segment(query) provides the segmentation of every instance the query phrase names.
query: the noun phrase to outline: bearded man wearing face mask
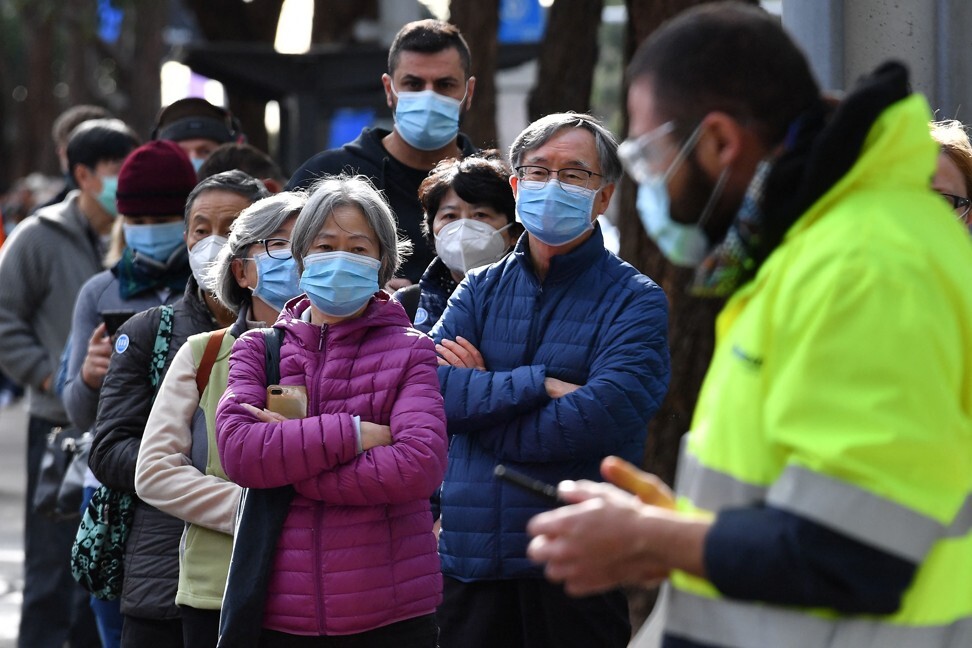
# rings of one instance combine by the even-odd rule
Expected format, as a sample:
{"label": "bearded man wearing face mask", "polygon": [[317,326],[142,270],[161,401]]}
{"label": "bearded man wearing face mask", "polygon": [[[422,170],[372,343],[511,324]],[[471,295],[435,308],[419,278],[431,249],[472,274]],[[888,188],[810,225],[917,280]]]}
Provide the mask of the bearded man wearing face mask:
{"label": "bearded man wearing face mask", "polygon": [[531,516],[550,507],[549,501],[493,478],[495,467],[500,463],[549,484],[566,479],[597,479],[600,460],[613,453],[639,464],[644,456],[648,422],[666,394],[669,377],[667,299],[657,284],[607,250],[596,218],[607,208],[622,170],[614,137],[593,118],[581,113],[552,114],[529,125],[514,141],[510,153],[516,216],[527,232],[503,261],[468,272],[430,336],[438,343],[439,375],[450,432],[449,460],[440,500],[442,527],[439,546],[444,578],[443,602],[437,614],[443,648],[489,646],[624,647],[630,638],[627,602],[621,590],[573,600],[558,586],[544,582],[541,570],[526,558],[526,524]]}
{"label": "bearded man wearing face mask", "polygon": [[653,507],[612,486],[585,482],[561,483],[560,496],[573,505],[537,516],[530,524],[530,557],[546,564],[546,576],[582,596],[624,584],[649,584],[668,577],[668,609],[663,618],[665,647],[729,646],[967,646],[972,632],[972,600],[964,574],[972,573],[972,391],[972,297],[966,281],[972,273],[972,245],[950,206],[928,187],[939,154],[926,126],[932,114],[924,98],[911,92],[903,65],[885,62],[839,103],[824,100],[804,57],[772,15],[737,3],[713,3],[685,12],[650,36],[631,62],[629,98],[631,140],[622,145],[622,159],[640,185],[639,210],[650,234],[673,262],[698,268],[693,290],[730,298],[716,323],[716,347],[679,460],[676,501]]}
{"label": "bearded man wearing face mask", "polygon": [[413,243],[413,251],[403,264],[398,276],[389,282],[388,288],[395,289],[417,283],[436,254],[422,233],[423,211],[417,197],[420,184],[437,163],[446,158],[472,154],[476,149],[465,135],[459,133],[460,117],[471,106],[476,80],[470,73],[470,55],[468,46],[457,28],[447,22],[429,19],[408,23],[398,32],[389,49],[388,73],[381,75],[387,103],[394,113],[395,125],[391,131],[379,128],[365,128],[357,139],[339,148],[326,150],[309,159],[293,175],[285,189],[307,189],[321,176],[345,173],[366,175],[386,197],[398,221],[398,232]]}

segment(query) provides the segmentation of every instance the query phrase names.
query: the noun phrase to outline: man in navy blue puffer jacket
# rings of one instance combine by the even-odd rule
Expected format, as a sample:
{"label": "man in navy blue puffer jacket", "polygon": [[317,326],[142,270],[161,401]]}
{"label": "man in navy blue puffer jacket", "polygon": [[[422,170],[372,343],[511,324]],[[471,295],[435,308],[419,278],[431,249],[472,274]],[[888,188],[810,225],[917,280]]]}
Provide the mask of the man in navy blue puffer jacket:
{"label": "man in navy blue puffer jacket", "polygon": [[441,358],[439,373],[450,435],[449,461],[441,495],[440,551],[445,582],[444,601],[437,614],[442,648],[626,646],[630,635],[626,599],[620,591],[581,599],[567,597],[560,586],[545,582],[540,569],[526,558],[526,521],[551,505],[538,496],[493,479],[494,466],[502,464],[553,485],[564,479],[599,479],[599,462],[612,453],[640,465],[644,455],[647,424],[666,394],[670,372],[667,339],[667,302],[663,291],[650,279],[605,249],[595,218],[606,210],[621,172],[615,138],[591,116],[569,113],[549,115],[528,126],[512,145],[510,153],[517,218],[527,230],[511,255],[498,263],[470,272],[451,298],[447,310],[431,333]]}

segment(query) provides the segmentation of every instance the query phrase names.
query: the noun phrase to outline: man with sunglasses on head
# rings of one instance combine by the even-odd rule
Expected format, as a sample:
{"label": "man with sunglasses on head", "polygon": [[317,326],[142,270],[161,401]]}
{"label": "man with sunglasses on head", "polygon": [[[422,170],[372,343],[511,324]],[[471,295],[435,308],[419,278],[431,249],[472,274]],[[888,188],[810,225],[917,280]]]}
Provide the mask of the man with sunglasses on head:
{"label": "man with sunglasses on head", "polygon": [[465,135],[459,132],[461,117],[471,106],[476,80],[470,73],[470,55],[467,43],[455,26],[442,21],[429,19],[408,23],[397,34],[390,47],[388,58],[388,73],[382,75],[387,104],[393,110],[395,123],[393,130],[366,127],[357,139],[339,148],[326,150],[307,160],[292,176],[286,190],[306,189],[322,176],[349,172],[368,176],[376,187],[384,193],[398,221],[399,234],[412,241],[413,251],[403,264],[399,276],[390,281],[388,287],[393,290],[418,282],[425,270],[435,257],[435,251],[421,231],[424,215],[418,196],[419,185],[440,160],[473,154],[477,150]]}
{"label": "man with sunglasses on head", "polygon": [[440,499],[442,525],[439,546],[444,578],[444,600],[437,614],[442,648],[540,647],[626,647],[630,636],[627,600],[619,589],[576,600],[543,579],[542,570],[528,561],[526,525],[531,516],[549,508],[552,502],[493,477],[498,464],[543,482],[556,483],[565,479],[597,479],[600,460],[613,453],[640,465],[644,455],[648,422],[664,398],[668,386],[667,299],[657,284],[607,250],[596,217],[607,209],[622,171],[614,137],[591,116],[565,112],[545,117],[528,126],[514,141],[510,153],[516,218],[526,230],[511,254],[495,264],[471,270],[453,294],[442,317],[430,333],[440,356],[439,375],[450,432],[449,460]]}
{"label": "man with sunglasses on head", "polygon": [[574,595],[586,595],[624,584],[644,585],[668,578],[663,644],[666,648],[783,646],[820,647],[899,646],[968,647],[972,631],[972,446],[972,310],[972,245],[945,201],[928,188],[939,150],[928,133],[929,107],[922,96],[911,93],[903,65],[883,63],[838,104],[824,100],[803,55],[772,15],[741,3],[711,3],[685,12],[655,32],[638,51],[629,68],[630,140],[621,146],[626,168],[639,183],[638,209],[647,230],[670,261],[696,269],[694,292],[729,298],[716,324],[716,346],[679,459],[676,499],[656,507],[608,484],[561,483],[559,497],[573,504],[538,516],[530,522],[530,555]]}

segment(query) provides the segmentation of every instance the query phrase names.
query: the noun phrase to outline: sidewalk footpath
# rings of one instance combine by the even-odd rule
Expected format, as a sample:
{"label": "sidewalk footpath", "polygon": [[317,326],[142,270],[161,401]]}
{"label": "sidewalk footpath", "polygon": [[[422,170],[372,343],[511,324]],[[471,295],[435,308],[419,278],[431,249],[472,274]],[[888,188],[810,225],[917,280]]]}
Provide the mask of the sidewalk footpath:
{"label": "sidewalk footpath", "polygon": [[23,584],[23,537],[26,448],[26,434],[27,416],[25,402],[21,400],[15,404],[0,408],[0,648],[15,648],[17,639]]}

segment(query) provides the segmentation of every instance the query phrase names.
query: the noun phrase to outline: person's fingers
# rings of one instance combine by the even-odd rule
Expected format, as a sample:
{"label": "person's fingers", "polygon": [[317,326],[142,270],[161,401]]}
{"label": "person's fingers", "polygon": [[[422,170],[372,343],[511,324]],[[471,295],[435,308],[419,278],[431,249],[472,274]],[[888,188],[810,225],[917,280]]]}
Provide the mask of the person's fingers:
{"label": "person's fingers", "polygon": [[[464,364],[457,354],[443,344],[438,344],[436,347],[436,351],[450,366],[457,367],[464,367]],[[444,340],[443,343],[448,342]]]}
{"label": "person's fingers", "polygon": [[467,353],[469,357],[470,366],[477,368],[484,368],[485,365],[484,360],[479,350],[468,340],[461,336],[457,336],[456,341]]}

